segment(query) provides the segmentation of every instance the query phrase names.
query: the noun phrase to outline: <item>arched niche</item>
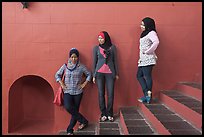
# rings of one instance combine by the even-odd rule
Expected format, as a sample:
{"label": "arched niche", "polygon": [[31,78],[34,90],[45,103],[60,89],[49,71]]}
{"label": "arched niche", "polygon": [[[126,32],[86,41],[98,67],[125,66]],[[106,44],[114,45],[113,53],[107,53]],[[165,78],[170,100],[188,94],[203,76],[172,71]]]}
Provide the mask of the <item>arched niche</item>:
{"label": "arched niche", "polygon": [[10,88],[9,93],[9,103],[8,107],[9,112],[8,115],[9,120],[8,127],[8,131],[9,133],[30,134],[49,134],[53,131],[54,117],[54,106],[52,102],[54,97],[53,90],[51,86],[46,80],[41,77],[34,75],[27,75],[18,79],[14,82]]}

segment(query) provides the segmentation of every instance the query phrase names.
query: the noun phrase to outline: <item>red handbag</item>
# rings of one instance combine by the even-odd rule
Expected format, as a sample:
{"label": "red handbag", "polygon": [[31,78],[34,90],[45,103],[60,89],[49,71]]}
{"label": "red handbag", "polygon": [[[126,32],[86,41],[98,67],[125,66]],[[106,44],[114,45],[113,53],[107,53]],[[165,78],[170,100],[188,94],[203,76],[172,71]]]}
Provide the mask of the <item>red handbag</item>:
{"label": "red handbag", "polygon": [[[64,104],[64,99],[63,98],[64,94],[63,90],[61,86],[60,85],[55,94],[53,103],[57,105],[58,106],[63,106]],[[62,82],[63,80],[65,76],[64,77],[65,74],[63,74],[62,78]],[[67,66],[66,62],[65,65]],[[65,73],[65,69],[64,72]]]}
{"label": "red handbag", "polygon": [[63,106],[64,102],[63,97],[63,93],[64,95],[61,85],[56,92],[55,95],[53,103],[57,105],[58,106]]}

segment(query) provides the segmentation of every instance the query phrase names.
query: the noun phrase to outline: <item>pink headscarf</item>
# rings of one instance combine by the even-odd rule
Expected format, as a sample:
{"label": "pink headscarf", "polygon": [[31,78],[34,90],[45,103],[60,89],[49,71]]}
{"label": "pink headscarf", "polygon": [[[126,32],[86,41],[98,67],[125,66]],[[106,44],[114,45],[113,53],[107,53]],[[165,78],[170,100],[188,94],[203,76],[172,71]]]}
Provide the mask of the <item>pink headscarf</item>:
{"label": "pink headscarf", "polygon": [[101,32],[97,35],[100,36],[104,39],[105,39],[105,36],[103,32]]}

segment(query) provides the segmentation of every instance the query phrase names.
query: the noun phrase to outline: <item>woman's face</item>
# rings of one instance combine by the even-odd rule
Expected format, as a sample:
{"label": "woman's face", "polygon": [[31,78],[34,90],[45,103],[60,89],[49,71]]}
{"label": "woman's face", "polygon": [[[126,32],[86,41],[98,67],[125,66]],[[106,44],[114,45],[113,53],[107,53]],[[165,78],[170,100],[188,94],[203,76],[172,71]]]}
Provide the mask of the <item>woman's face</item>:
{"label": "woman's face", "polygon": [[143,21],[142,21],[140,26],[142,31],[146,30],[145,29],[145,26]]}
{"label": "woman's face", "polygon": [[73,53],[70,58],[73,64],[76,64],[78,59],[77,55],[74,53]]}
{"label": "woman's face", "polygon": [[105,38],[104,40],[102,36],[98,36],[98,40],[100,44],[104,44],[105,42]]}

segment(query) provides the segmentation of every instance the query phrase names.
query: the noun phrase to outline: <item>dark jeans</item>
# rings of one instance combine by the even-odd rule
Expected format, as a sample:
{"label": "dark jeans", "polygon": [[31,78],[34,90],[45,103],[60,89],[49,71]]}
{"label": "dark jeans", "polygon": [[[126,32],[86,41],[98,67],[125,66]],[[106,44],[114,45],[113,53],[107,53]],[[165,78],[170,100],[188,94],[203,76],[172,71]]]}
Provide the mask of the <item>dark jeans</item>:
{"label": "dark jeans", "polygon": [[147,96],[147,91],[150,91],[148,90],[152,91],[152,87],[153,83],[152,78],[152,70],[154,65],[150,65],[148,66],[142,66],[138,67],[137,75],[137,79],[139,82],[142,88],[144,95],[145,96]]}
{"label": "dark jeans", "polygon": [[83,91],[81,94],[77,95],[71,95],[67,93],[64,94],[64,106],[67,112],[69,112],[71,115],[71,119],[69,124],[67,128],[67,133],[73,133],[73,129],[77,122],[77,121],[84,124],[88,123],[87,119],[81,114],[79,112],[80,103],[83,95]]}
{"label": "dark jeans", "polygon": [[[99,105],[101,113],[101,116],[113,116],[113,110],[114,94],[114,86],[115,78],[111,75],[113,74],[101,73],[97,73],[96,77],[96,81],[98,88],[98,93],[99,91],[98,97],[99,101]],[[106,84],[107,94],[107,106],[106,108],[105,93],[105,86]]]}

